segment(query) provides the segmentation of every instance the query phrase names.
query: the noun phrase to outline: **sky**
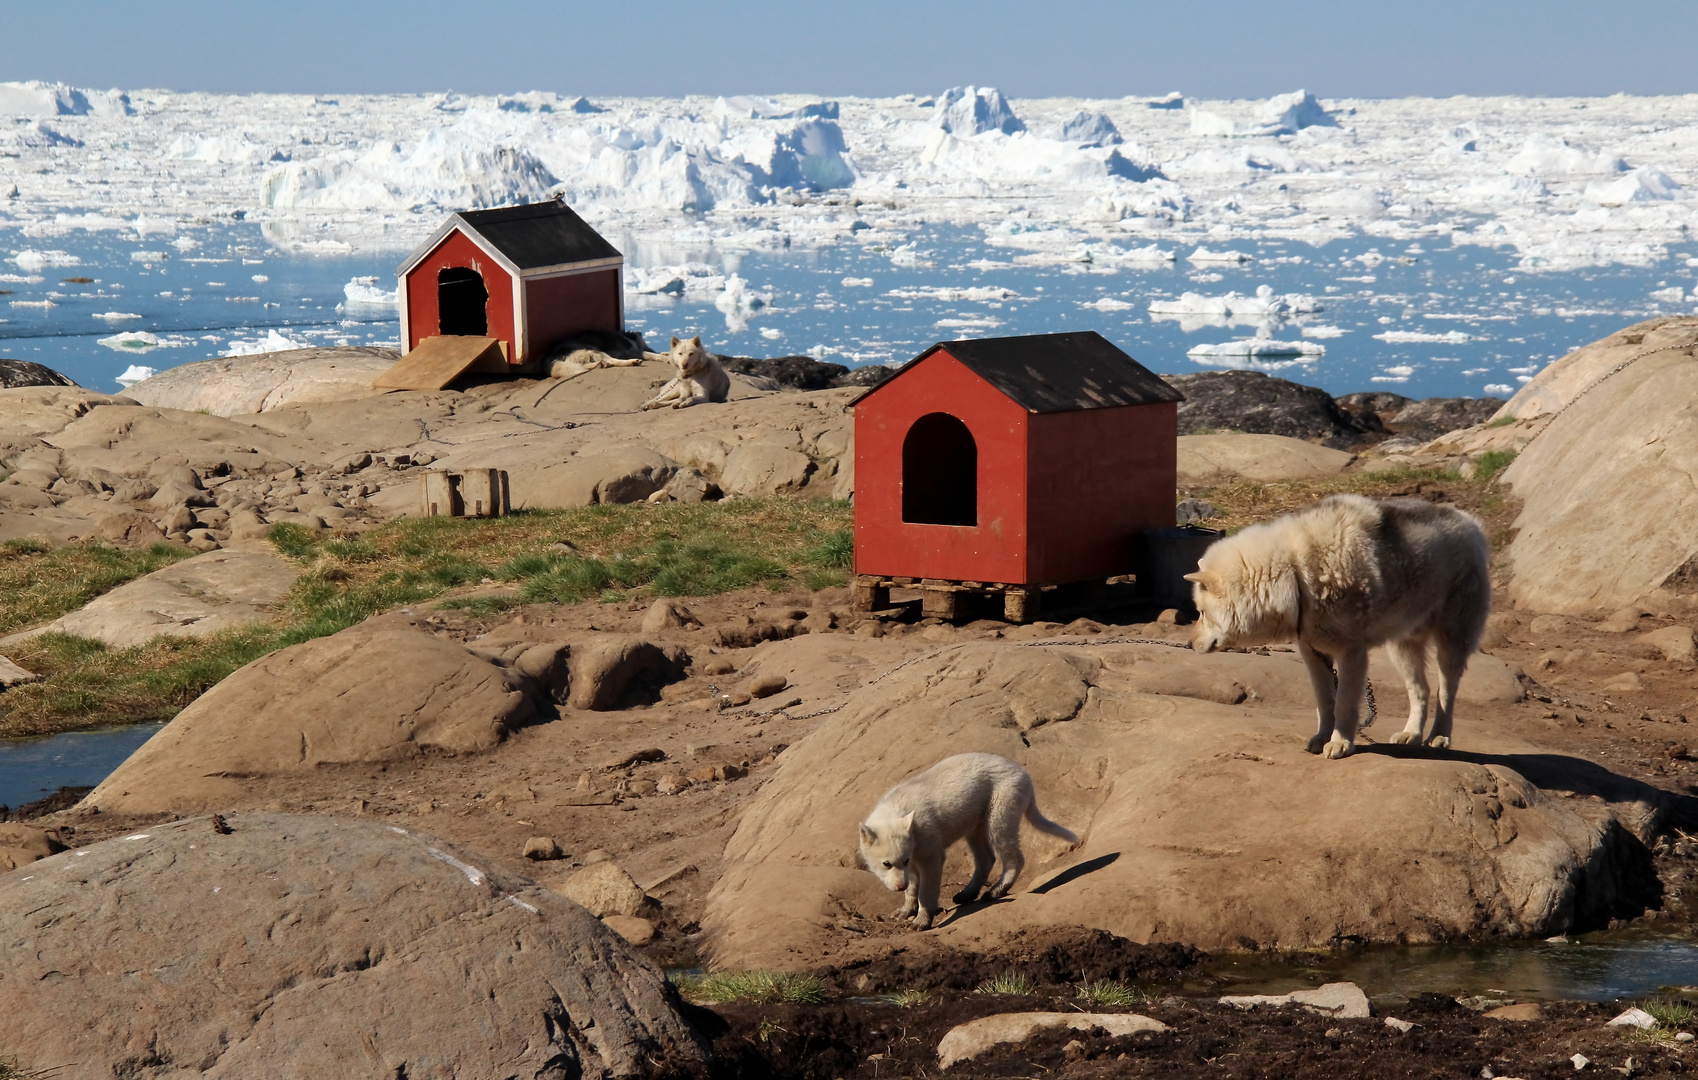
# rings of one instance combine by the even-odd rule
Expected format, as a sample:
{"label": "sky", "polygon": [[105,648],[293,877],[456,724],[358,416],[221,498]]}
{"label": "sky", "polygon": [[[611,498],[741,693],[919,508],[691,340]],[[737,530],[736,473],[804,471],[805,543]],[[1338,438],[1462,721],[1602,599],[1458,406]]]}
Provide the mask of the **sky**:
{"label": "sky", "polygon": [[1011,97],[1156,95],[1174,90],[1200,98],[1263,97],[1301,85],[1324,98],[1517,94],[1567,96],[1686,93],[1698,89],[1689,43],[1698,38],[1698,0],[1355,0],[1171,0],[1163,5],[1135,0],[833,0],[697,0],[554,0],[311,0],[258,4],[235,0],[50,0],[0,0],[0,81],[37,79],[93,88],[159,88],[183,91],[335,93],[552,91],[593,96],[783,93],[853,96],[932,94],[958,84],[995,85]]}

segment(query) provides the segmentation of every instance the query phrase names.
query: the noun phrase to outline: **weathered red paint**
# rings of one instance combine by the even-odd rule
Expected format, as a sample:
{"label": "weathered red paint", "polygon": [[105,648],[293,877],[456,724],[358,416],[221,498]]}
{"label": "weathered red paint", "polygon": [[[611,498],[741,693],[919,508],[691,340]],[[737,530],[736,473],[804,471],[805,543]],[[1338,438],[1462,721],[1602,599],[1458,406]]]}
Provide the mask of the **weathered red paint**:
{"label": "weathered red paint", "polygon": [[[944,350],[938,350],[855,407],[855,571],[859,574],[1039,585],[1133,572],[1133,539],[1143,529],[1172,525],[1176,477],[1177,406],[1172,402],[1034,415],[1001,393]],[[902,445],[911,426],[924,415],[944,411],[966,423],[978,446],[978,524],[972,527],[906,523],[902,519]]]}
{"label": "weathered red paint", "polygon": [[407,303],[407,351],[414,349],[422,338],[440,334],[437,287],[439,271],[449,267],[470,268],[482,275],[487,293],[486,314],[489,336],[506,342],[510,360],[515,360],[515,316],[511,276],[473,241],[456,228],[406,275]]}
{"label": "weathered red paint", "polygon": [[544,358],[554,344],[572,335],[593,329],[617,331],[623,329],[622,288],[618,268],[600,270],[550,277],[524,279],[526,302],[526,360]]}

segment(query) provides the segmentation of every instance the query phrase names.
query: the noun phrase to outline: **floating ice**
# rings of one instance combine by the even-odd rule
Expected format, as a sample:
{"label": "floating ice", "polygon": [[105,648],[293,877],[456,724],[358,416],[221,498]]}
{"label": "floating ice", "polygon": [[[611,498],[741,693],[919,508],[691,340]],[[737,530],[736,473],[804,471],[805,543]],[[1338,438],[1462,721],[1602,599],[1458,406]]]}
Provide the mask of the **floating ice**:
{"label": "floating ice", "polygon": [[459,209],[542,201],[558,182],[546,166],[526,149],[508,145],[490,145],[469,128],[432,131],[408,154],[392,141],[363,153],[344,151],[303,161],[293,161],[267,170],[261,182],[260,201],[264,206],[279,209],[403,210],[422,202]]}
{"label": "floating ice", "polygon": [[1104,313],[1132,309],[1137,305],[1112,297],[1104,296],[1093,301],[1081,302],[1080,306],[1097,310]]}
{"label": "floating ice", "polygon": [[140,314],[112,311],[95,313],[91,317],[98,319],[109,321],[122,321],[142,318]]}
{"label": "floating ice", "polygon": [[1682,303],[1686,298],[1684,289],[1678,285],[1652,291],[1649,295],[1652,300],[1661,302],[1674,303]]}
{"label": "floating ice", "polygon": [[1635,169],[1615,180],[1588,184],[1584,193],[1585,199],[1600,206],[1615,207],[1635,203],[1673,200],[1683,196],[1683,187],[1660,170],[1649,166]]}
{"label": "floating ice", "polygon": [[1329,339],[1343,336],[1347,331],[1339,327],[1330,325],[1312,325],[1303,327],[1301,331],[1303,336],[1321,339]]}
{"label": "floating ice", "polygon": [[53,301],[44,299],[39,301],[19,300],[10,301],[10,306],[20,308],[29,308],[50,309],[57,306]]}
{"label": "floating ice", "polygon": [[384,290],[376,286],[378,278],[371,276],[363,276],[352,279],[344,286],[345,304],[349,307],[392,307],[398,304],[397,290]]}
{"label": "floating ice", "polygon": [[1014,113],[998,89],[987,87],[966,86],[948,89],[939,99],[936,105],[932,124],[942,131],[961,136],[973,136],[995,131],[1010,135],[1025,130],[1025,125]]}
{"label": "floating ice", "polygon": [[1196,108],[1190,110],[1190,129],[1193,134],[1207,136],[1268,136],[1295,133],[1302,129],[1314,127],[1336,127],[1337,123],[1310,92],[1298,90],[1291,93],[1274,97],[1258,105],[1251,120],[1236,119],[1218,112]]}
{"label": "floating ice", "polygon": [[1222,251],[1211,251],[1199,245],[1187,258],[1191,263],[1241,263],[1251,261],[1253,257],[1246,253],[1234,250]]}
{"label": "floating ice", "polygon": [[973,301],[978,302],[1017,300],[1020,295],[1014,290],[999,286],[972,286],[964,287],[942,286],[915,286],[889,290],[887,295],[903,299],[923,299],[950,302]]}
{"label": "floating ice", "polygon": [[265,337],[252,341],[231,339],[221,354],[225,356],[242,356],[309,348],[309,343],[292,339],[280,333],[275,328],[267,331]]}
{"label": "floating ice", "polygon": [[149,332],[126,331],[107,337],[98,339],[98,343],[109,348],[122,351],[150,352],[167,344],[156,335]]}
{"label": "floating ice", "polygon": [[772,299],[770,291],[751,290],[746,281],[734,273],[725,280],[724,289],[715,300],[715,307],[724,314],[729,332],[738,333],[746,329],[753,313],[769,305]]}
{"label": "floating ice", "polygon": [[1323,310],[1314,297],[1302,294],[1275,295],[1270,285],[1258,286],[1256,296],[1244,296],[1232,291],[1216,298],[1186,291],[1178,300],[1149,302],[1148,309],[1151,314],[1160,316],[1195,315],[1218,316],[1222,318],[1277,317],[1302,313],[1315,313]]}
{"label": "floating ice", "polygon": [[1463,332],[1454,330],[1439,334],[1416,331],[1386,331],[1372,336],[1376,339],[1391,344],[1428,343],[1463,344],[1476,340],[1473,336]]}
{"label": "floating ice", "polygon": [[18,252],[9,260],[25,271],[36,271],[51,266],[61,267],[78,265],[81,261],[78,257],[61,250],[40,251],[26,248]]}
{"label": "floating ice", "polygon": [[1060,141],[1074,143],[1084,146],[1103,146],[1123,143],[1123,139],[1113,121],[1104,113],[1082,111],[1073,115],[1062,125],[1059,136]]}
{"label": "floating ice", "polygon": [[116,377],[116,381],[126,390],[134,385],[151,377],[158,372],[155,368],[142,365],[130,365],[125,371]]}
{"label": "floating ice", "polygon": [[874,283],[872,278],[862,277],[843,277],[840,283],[843,287],[871,287]]}
{"label": "floating ice", "polygon": [[30,82],[0,82],[0,115],[27,116],[126,116],[134,114],[129,95],[117,90],[99,91],[74,88],[61,83]]}
{"label": "floating ice", "polygon": [[164,251],[155,251],[139,250],[130,252],[130,259],[134,262],[153,263],[166,261],[167,256]]}
{"label": "floating ice", "polygon": [[1506,169],[1513,173],[1546,178],[1561,178],[1615,174],[1626,170],[1627,166],[1618,155],[1603,151],[1592,152],[1572,145],[1566,140],[1541,133],[1536,133],[1528,138],[1520,151],[1506,162]]}
{"label": "floating ice", "polygon": [[1187,350],[1187,355],[1198,358],[1265,357],[1318,357],[1325,354],[1325,347],[1308,341],[1286,342],[1264,337],[1254,337],[1218,344],[1199,344]]}

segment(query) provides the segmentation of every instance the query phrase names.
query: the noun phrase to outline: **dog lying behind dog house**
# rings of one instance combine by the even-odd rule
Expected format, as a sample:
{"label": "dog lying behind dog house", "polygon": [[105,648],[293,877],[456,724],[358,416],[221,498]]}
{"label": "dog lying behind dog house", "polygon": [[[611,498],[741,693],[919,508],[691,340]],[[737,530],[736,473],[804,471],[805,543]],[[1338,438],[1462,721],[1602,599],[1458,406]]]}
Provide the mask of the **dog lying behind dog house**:
{"label": "dog lying behind dog house", "polygon": [[968,753],[949,757],[893,787],[881,798],[860,828],[860,854],[866,865],[890,890],[906,892],[900,915],[913,917],[917,929],[926,930],[940,911],[939,896],[946,849],[965,837],[973,856],[974,870],[968,883],[952,900],[958,905],[976,900],[996,860],[1001,859],[1002,870],[997,882],[985,894],[986,899],[999,899],[1009,891],[1025,864],[1018,838],[1022,816],[1038,830],[1077,844],[1078,836],[1040,814],[1029,774],[1013,760],[989,753]]}
{"label": "dog lying behind dog house", "polygon": [[730,388],[729,376],[717,358],[703,347],[700,336],[686,341],[672,337],[669,357],[680,373],[640,407],[644,410],[663,408],[684,408],[703,403],[722,403],[727,400]]}
{"label": "dog lying behind dog house", "polygon": [[1434,651],[1441,680],[1427,745],[1443,749],[1451,744],[1456,692],[1469,658],[1478,646],[1490,608],[1489,545],[1479,522],[1466,512],[1413,499],[1374,500],[1354,495],[1335,495],[1310,508],[1250,527],[1208,547],[1191,579],[1199,618],[1193,630],[1193,645],[1199,652],[1295,640],[1309,673],[1317,704],[1318,728],[1307,749],[1335,759],[1352,753],[1371,646],[1384,644],[1408,689],[1410,715],[1406,727],[1392,737],[1395,743],[1420,743],[1428,708],[1427,651]]}

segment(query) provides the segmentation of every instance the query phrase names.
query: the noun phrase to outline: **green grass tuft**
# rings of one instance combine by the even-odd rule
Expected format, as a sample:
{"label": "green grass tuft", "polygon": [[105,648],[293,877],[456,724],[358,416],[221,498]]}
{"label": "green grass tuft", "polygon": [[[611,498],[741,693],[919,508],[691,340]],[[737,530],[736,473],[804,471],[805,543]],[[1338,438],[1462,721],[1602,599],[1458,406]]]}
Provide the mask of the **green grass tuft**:
{"label": "green grass tuft", "polygon": [[1473,480],[1480,483],[1487,483],[1515,460],[1517,452],[1513,450],[1497,450],[1483,453],[1475,460],[1476,470]]}
{"label": "green grass tuft", "polygon": [[1099,980],[1079,986],[1078,996],[1087,1000],[1092,1005],[1098,1007],[1123,1008],[1133,1007],[1145,1004],[1151,1000],[1149,995],[1141,989],[1121,982],[1108,980]]}
{"label": "green grass tuft", "polygon": [[1698,1008],[1688,1001],[1670,998],[1660,998],[1640,1003],[1639,1007],[1656,1019],[1660,1027],[1670,1029],[1687,1029],[1698,1016]]}
{"label": "green grass tuft", "polygon": [[1519,418],[1507,415],[1490,420],[1485,426],[1488,429],[1494,429],[1504,427],[1518,422]]}
{"label": "green grass tuft", "polygon": [[292,558],[304,560],[315,556],[318,546],[318,540],[314,534],[301,526],[291,523],[280,523],[270,527],[266,534],[267,539],[283,554]]}
{"label": "green grass tuft", "polygon": [[681,975],[672,977],[681,995],[695,1004],[719,1004],[735,1002],[800,1004],[818,1004],[828,999],[828,988],[822,981],[812,976],[773,972],[727,972],[702,975]]}
{"label": "green grass tuft", "polygon": [[1028,995],[1037,993],[1038,986],[1028,975],[1016,972],[1006,972],[989,980],[982,982],[976,987],[975,992],[983,994]]}
{"label": "green grass tuft", "polygon": [[930,998],[930,992],[924,989],[905,989],[892,994],[890,999],[893,1004],[903,1008],[911,1008],[922,1004]]}

